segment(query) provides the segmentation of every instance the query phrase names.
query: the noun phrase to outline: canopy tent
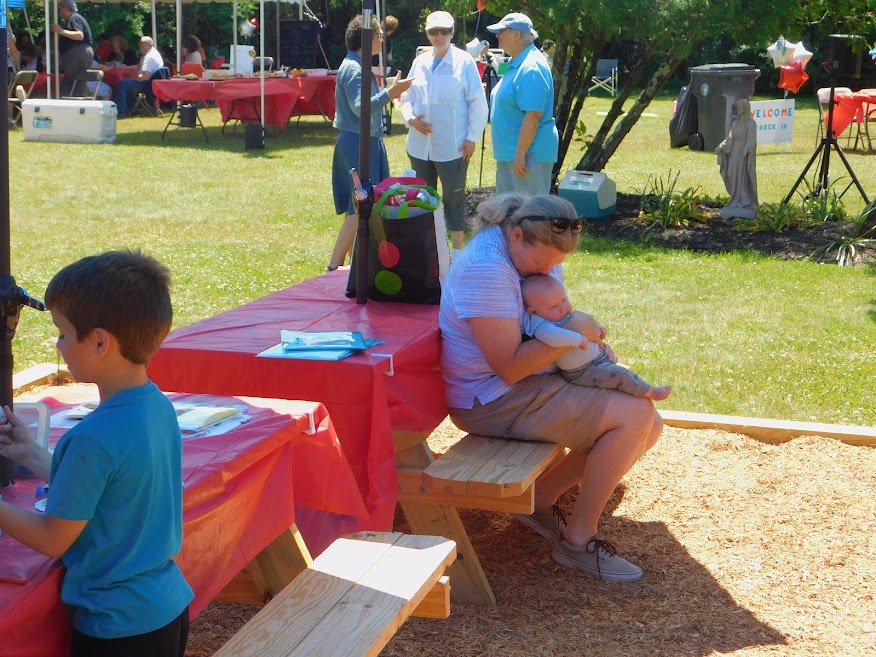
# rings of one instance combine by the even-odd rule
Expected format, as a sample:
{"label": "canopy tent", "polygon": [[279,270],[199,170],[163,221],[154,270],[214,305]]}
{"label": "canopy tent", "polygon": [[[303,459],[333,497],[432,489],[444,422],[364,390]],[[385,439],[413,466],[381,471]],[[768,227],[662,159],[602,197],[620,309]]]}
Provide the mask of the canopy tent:
{"label": "canopy tent", "polygon": [[[237,0],[151,0],[151,33],[153,40],[157,45],[157,27],[155,6],[157,2],[176,5],[177,38],[176,42],[177,70],[181,70],[182,34],[182,4],[197,2],[203,3],[210,2],[233,3],[233,40],[232,53],[237,50],[238,23],[237,18]],[[264,2],[285,2],[299,5],[299,20],[303,20],[306,11],[312,15],[306,7],[306,0],[260,0],[259,5],[260,9],[259,22],[260,26],[264,24]],[[56,69],[58,67],[57,54],[57,36],[55,42],[56,59],[52,60],[51,45],[47,41],[47,73],[51,75],[51,67],[50,62],[54,61]],[[79,0],[86,2],[138,3],[143,0]],[[264,79],[260,85],[262,126],[264,130]],[[265,51],[264,30],[259,31],[259,52],[263,56]],[[58,22],[58,0],[54,0],[54,22]],[[279,9],[277,15],[277,41],[279,49]],[[49,0],[45,0],[45,16],[49,16]],[[23,6],[25,0],[9,0],[19,3]],[[46,92],[51,99],[51,86]],[[56,78],[56,93],[59,93],[57,87],[59,82]]]}
{"label": "canopy tent", "polygon": [[33,36],[26,7],[24,0],[7,0],[7,8],[22,9],[24,12],[25,21],[27,29],[28,34],[30,34],[31,40],[33,43]]}

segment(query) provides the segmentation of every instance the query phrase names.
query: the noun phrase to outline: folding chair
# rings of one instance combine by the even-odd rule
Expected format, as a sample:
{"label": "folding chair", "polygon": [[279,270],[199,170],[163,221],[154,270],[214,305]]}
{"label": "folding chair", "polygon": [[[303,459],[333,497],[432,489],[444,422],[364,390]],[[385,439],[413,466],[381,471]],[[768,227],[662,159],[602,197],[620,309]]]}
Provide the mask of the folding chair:
{"label": "folding chair", "polygon": [[183,63],[181,66],[181,71],[180,71],[183,76],[191,74],[196,74],[199,78],[203,76],[205,70],[203,65],[199,64],[189,63]]}
{"label": "folding chair", "polygon": [[8,117],[10,126],[20,126],[22,119],[22,106],[24,101],[28,99],[38,77],[37,71],[24,70],[17,72],[9,86],[7,95],[9,106],[9,115]]}
{"label": "folding chair", "polygon": [[591,79],[592,86],[588,90],[592,91],[598,88],[609,92],[613,97],[616,96],[618,85],[618,59],[598,59],[596,70]]}
{"label": "folding chair", "polygon": [[271,71],[273,67],[274,61],[273,57],[253,57],[253,73],[260,72],[262,63],[264,64],[264,71]]}
{"label": "folding chair", "polygon": [[145,113],[151,116],[163,116],[163,112],[160,107],[156,99],[152,90],[152,82],[157,79],[170,79],[170,72],[168,67],[161,67],[152,74],[149,80],[135,96],[135,103],[129,115],[141,114]]}
{"label": "folding chair", "polygon": [[[868,151],[873,151],[873,148],[869,125],[876,122],[876,102],[870,102],[864,101],[861,106],[861,122],[858,126],[858,128],[853,149],[857,149],[858,142],[860,137],[862,144],[866,141]],[[868,89],[866,88],[859,91],[862,92],[876,94],[876,89]]]}
{"label": "folding chair", "polygon": [[[828,107],[830,96],[831,87],[826,87],[817,89],[817,100],[819,112],[819,119],[816,142],[817,145],[821,143],[821,139],[825,136],[825,118],[828,112]],[[852,93],[851,89],[847,87],[835,87],[834,93]],[[851,140],[851,125],[847,141],[847,147]]]}
{"label": "folding chair", "polygon": [[[73,83],[69,96],[62,96],[62,99],[83,100],[96,100],[99,94],[101,84],[104,74],[102,70],[92,69],[88,69],[79,73]],[[77,94],[77,90],[81,90],[81,94]]]}

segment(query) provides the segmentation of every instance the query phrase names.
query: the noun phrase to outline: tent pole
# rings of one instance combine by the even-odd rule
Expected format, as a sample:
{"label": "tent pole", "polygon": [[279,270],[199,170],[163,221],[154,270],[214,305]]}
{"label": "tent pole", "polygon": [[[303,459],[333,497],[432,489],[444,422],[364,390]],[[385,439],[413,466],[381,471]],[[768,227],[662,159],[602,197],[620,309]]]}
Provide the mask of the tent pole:
{"label": "tent pole", "polygon": [[44,17],[46,25],[46,48],[44,64],[46,68],[47,79],[46,88],[46,94],[48,99],[52,99],[51,77],[53,69],[52,64],[52,43],[53,39],[49,37],[48,31],[49,25],[48,26],[49,9],[50,7],[49,0],[44,0]]}
{"label": "tent pole", "polygon": [[261,144],[264,144],[265,128],[265,42],[264,16],[265,8],[265,4],[264,0],[260,0],[260,13],[259,24],[260,46],[260,112],[262,136]]}
{"label": "tent pole", "polygon": [[[54,70],[57,72],[54,80],[56,97],[60,98],[60,81],[59,77],[60,71],[60,63],[58,43],[59,38],[57,34],[53,34],[54,48]],[[58,7],[57,0],[55,0],[54,3],[53,23],[58,23]],[[52,97],[50,89],[51,84],[47,82],[47,97],[50,98]],[[47,49],[48,47],[48,39],[47,41]]]}
{"label": "tent pole", "polygon": [[238,20],[237,1],[234,0],[233,5],[233,41],[232,50],[229,54],[229,63],[232,73],[236,72],[237,64],[236,60],[238,41]]}
{"label": "tent pole", "polygon": [[177,73],[181,73],[182,55],[181,56],[182,48],[182,0],[176,0],[176,19],[177,23],[176,54],[176,67]]}
{"label": "tent pole", "polygon": [[157,49],[158,41],[157,28],[156,5],[156,0],[151,0],[151,32],[154,44]]}
{"label": "tent pole", "polygon": [[[35,45],[35,43],[28,15],[26,5],[22,7],[24,14],[26,24],[26,28],[29,35],[30,35],[31,43]],[[8,4],[7,7],[8,9]]]}

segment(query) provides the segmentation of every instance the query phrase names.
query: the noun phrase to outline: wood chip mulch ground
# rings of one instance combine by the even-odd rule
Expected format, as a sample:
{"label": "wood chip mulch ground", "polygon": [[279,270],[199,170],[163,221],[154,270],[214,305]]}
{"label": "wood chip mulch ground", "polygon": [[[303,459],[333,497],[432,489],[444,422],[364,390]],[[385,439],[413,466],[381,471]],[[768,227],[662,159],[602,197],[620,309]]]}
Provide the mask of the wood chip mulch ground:
{"label": "wood chip mulch ground", "polygon": [[[561,567],[550,559],[550,546],[544,539],[506,514],[466,510],[460,512],[499,602],[493,609],[454,602],[449,620],[409,619],[381,654],[385,657],[579,657],[700,657],[709,655],[807,657],[873,657],[876,646],[876,448],[851,446],[827,437],[803,437],[781,445],[766,444],[746,436],[714,430],[667,428],[659,444],[627,474],[611,501],[602,520],[601,532],[646,571],[643,581],[629,585],[600,582]],[[208,657],[257,611],[252,606],[213,603],[193,624],[187,657]],[[459,433],[446,423],[429,443],[439,452]],[[402,516],[397,516],[397,529],[406,530]],[[571,498],[560,501],[570,511]]]}

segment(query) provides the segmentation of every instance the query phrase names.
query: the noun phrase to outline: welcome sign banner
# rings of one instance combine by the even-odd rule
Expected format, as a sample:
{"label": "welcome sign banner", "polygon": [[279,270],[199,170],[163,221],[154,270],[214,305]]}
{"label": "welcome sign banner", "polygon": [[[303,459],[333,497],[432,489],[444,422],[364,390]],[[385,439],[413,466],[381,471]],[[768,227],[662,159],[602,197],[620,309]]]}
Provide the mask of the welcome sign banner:
{"label": "welcome sign banner", "polygon": [[786,100],[754,101],[750,103],[753,118],[758,125],[757,144],[792,142],[795,107],[795,99]]}

